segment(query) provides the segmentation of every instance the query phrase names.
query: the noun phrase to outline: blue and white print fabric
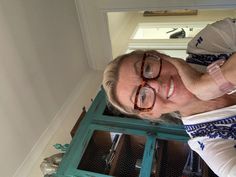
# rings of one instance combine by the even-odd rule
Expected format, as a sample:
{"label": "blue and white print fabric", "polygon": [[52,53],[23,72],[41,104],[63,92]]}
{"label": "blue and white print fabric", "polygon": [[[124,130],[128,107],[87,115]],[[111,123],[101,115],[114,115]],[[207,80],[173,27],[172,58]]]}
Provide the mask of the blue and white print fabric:
{"label": "blue and white print fabric", "polygon": [[191,138],[188,142],[189,146],[200,155],[203,159],[216,174],[221,177],[229,177],[236,176],[236,105],[228,107],[219,109],[204,113],[194,115],[182,118],[186,131]]}
{"label": "blue and white print fabric", "polygon": [[221,59],[225,59],[227,60],[235,51],[236,53],[236,23],[234,19],[227,18],[225,19],[208,25],[201,31],[188,43],[187,52],[190,55],[186,58],[186,62],[190,64],[193,67],[200,72],[206,72],[206,66],[207,66],[217,60]]}
{"label": "blue and white print fabric", "polygon": [[226,54],[229,55],[236,51],[236,25],[235,20],[228,18],[225,19],[220,21],[218,21],[212,24],[208,25],[195,36],[188,44],[188,48],[187,50],[188,54],[207,55],[213,55],[218,56],[222,54]]}
{"label": "blue and white print fabric", "polygon": [[208,122],[200,123],[192,125],[185,125],[185,128],[188,133],[189,134],[190,134],[192,138],[206,136],[210,138],[215,138],[232,139],[236,140],[236,115],[233,116],[221,119]]}
{"label": "blue and white print fabric", "polygon": [[[214,172],[220,177],[236,177],[236,105],[212,111],[194,115],[182,118],[186,131],[191,138],[188,143],[192,150],[196,151]],[[207,26],[192,39],[188,44],[187,52],[189,55],[186,61],[194,68],[201,72],[205,72],[206,66],[219,59],[228,59],[236,50],[236,21],[227,17],[226,19],[219,21]]]}
{"label": "blue and white print fabric", "polygon": [[206,54],[191,54],[186,58],[186,62],[188,63],[201,65],[206,66],[207,66],[216,61],[220,59],[224,59],[227,60],[232,54],[232,53],[230,54],[218,54],[214,55]]}
{"label": "blue and white print fabric", "polygon": [[[189,135],[191,138],[200,137],[218,138],[223,139],[231,139],[236,140],[236,105],[235,105],[203,113],[192,115],[193,116],[182,117],[182,120],[184,124],[186,131]],[[218,133],[221,132],[223,133]]]}
{"label": "blue and white print fabric", "polygon": [[225,59],[227,60],[232,54],[232,53],[236,51],[236,25],[235,20],[228,18],[225,19],[217,22],[210,25],[208,25],[191,40],[188,44],[187,52],[189,55],[186,60],[186,62],[193,64],[199,64],[197,65],[207,66],[217,60],[221,59]]}

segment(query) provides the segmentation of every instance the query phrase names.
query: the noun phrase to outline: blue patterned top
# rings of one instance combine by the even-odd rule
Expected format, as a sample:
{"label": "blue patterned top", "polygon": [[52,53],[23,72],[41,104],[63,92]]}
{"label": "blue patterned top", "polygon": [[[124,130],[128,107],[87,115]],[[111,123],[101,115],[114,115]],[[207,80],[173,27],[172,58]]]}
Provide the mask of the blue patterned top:
{"label": "blue patterned top", "polygon": [[[192,150],[196,151],[214,172],[214,173],[220,177],[232,176],[236,176],[236,105],[232,105],[232,106],[190,116],[184,117],[182,118],[186,131],[190,136],[191,138],[188,143]],[[210,25],[209,25],[199,33],[189,42],[187,52],[189,55],[185,62],[198,65],[206,66],[220,59],[224,59],[227,60],[231,56],[233,52],[236,52],[236,21],[229,18],[227,18]]]}
{"label": "blue patterned top", "polygon": [[222,119],[209,122],[200,123],[192,125],[185,125],[185,128],[188,134],[190,134],[192,138],[206,136],[210,138],[215,138],[232,139],[236,140],[236,116],[231,116],[233,117],[230,117]]}
{"label": "blue patterned top", "polygon": [[215,61],[220,60],[218,59],[223,59],[227,60],[232,54],[221,54],[217,55],[203,54],[199,55],[201,54],[188,54],[190,55],[186,58],[186,62],[189,63],[196,64],[200,65],[207,66],[214,62]]}

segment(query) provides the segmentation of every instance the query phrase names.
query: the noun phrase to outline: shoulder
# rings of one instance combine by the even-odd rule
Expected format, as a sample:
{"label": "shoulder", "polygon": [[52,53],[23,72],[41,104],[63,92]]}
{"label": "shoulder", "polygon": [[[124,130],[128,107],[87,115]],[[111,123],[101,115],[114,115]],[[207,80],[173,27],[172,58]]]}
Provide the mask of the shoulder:
{"label": "shoulder", "polygon": [[187,52],[187,53],[194,54],[203,55],[201,54],[215,55],[226,54],[230,54],[235,51],[236,51],[236,20],[228,18],[226,18],[226,19],[218,21],[214,23],[208,25],[202,30],[188,43]]}
{"label": "shoulder", "polygon": [[230,177],[234,174],[235,176],[236,172],[236,153],[235,140],[223,139],[212,139],[199,137],[199,138],[190,139],[188,143],[191,148],[192,149],[198,153],[201,157],[208,165],[214,172],[216,174],[221,177]]}

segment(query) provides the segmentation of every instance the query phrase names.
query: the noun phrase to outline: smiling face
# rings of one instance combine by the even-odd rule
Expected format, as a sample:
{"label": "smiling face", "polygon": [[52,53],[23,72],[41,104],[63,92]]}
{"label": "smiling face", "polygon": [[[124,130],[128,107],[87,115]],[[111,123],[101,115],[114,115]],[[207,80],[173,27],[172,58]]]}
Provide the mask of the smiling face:
{"label": "smiling face", "polygon": [[[157,79],[147,81],[148,85],[152,87],[156,92],[156,99],[153,107],[151,111],[147,112],[140,112],[139,116],[143,116],[148,117],[152,119],[159,117],[161,114],[176,111],[180,111],[189,105],[189,103],[195,99],[195,96],[187,90],[183,84],[179,75],[176,69],[172,64],[164,59],[169,56],[161,55],[160,56],[162,59],[162,67],[160,75]],[[116,90],[117,96],[119,102],[126,107],[130,108],[134,108],[135,97],[137,90],[139,86],[143,81],[140,75],[142,59],[142,55],[138,56],[130,56],[122,61],[119,72],[119,78],[117,84]]]}

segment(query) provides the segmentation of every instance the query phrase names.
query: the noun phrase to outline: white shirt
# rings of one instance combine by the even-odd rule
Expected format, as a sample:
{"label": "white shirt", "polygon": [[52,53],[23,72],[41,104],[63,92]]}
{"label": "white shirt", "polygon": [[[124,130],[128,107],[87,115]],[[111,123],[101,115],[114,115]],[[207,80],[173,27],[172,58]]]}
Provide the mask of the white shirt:
{"label": "white shirt", "polygon": [[[236,105],[219,109],[212,111],[181,118],[184,124],[187,132],[191,138],[188,142],[192,150],[196,151],[214,172],[220,177],[236,177]],[[187,51],[190,55],[187,61],[195,68],[204,72],[204,68],[209,64],[222,57],[228,58],[233,52],[236,52],[236,21],[230,18],[226,18],[213,24],[209,25],[199,33],[189,42]]]}
{"label": "white shirt", "polygon": [[236,105],[228,107],[219,109],[211,111],[186,117],[182,117],[182,120],[185,126],[186,131],[191,138],[188,143],[192,150],[196,151],[208,165],[218,176],[223,177],[236,177]]}

